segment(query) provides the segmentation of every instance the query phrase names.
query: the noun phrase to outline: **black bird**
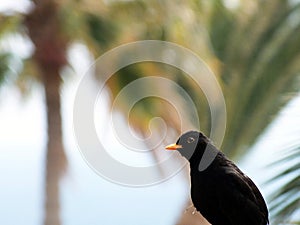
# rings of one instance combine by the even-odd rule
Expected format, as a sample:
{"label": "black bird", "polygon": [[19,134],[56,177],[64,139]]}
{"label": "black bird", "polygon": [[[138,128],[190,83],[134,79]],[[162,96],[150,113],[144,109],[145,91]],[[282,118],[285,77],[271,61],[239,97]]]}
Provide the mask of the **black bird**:
{"label": "black bird", "polygon": [[268,210],[265,202],[259,190],[251,179],[247,176],[231,161],[220,151],[215,147],[207,137],[200,132],[194,131],[189,131],[181,136],[176,143],[165,147],[169,150],[178,150],[181,154],[189,160],[190,164],[191,188],[191,195],[192,201],[196,209],[213,225],[265,225],[269,224],[268,215]]}

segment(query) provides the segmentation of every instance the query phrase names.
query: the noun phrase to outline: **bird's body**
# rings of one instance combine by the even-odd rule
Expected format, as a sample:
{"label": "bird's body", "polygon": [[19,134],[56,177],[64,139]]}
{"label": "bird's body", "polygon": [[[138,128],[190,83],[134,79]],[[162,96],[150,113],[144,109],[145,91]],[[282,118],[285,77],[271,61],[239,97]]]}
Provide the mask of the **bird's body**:
{"label": "bird's body", "polygon": [[[193,153],[189,159],[190,165],[191,187],[191,197],[195,208],[213,225],[268,225],[268,212],[266,204],[261,194],[256,186],[251,179],[247,176],[231,161],[221,152],[210,143],[209,139],[199,132],[192,131],[184,134],[177,141],[176,146],[181,146],[179,152],[184,156],[183,152],[189,148],[193,148]],[[204,151],[209,151],[214,157],[208,166],[203,170],[199,170],[199,165],[203,157]],[[211,147],[207,148],[208,144]]]}

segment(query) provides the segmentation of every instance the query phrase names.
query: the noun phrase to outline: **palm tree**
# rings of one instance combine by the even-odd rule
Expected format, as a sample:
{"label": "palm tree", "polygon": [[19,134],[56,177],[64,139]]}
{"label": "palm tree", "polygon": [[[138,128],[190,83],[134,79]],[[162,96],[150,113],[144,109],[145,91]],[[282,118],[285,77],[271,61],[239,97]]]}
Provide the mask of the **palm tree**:
{"label": "palm tree", "polygon": [[66,53],[68,40],[62,29],[59,18],[59,7],[54,1],[48,0],[34,2],[35,6],[24,18],[23,23],[28,30],[28,35],[35,46],[35,50],[32,59],[38,67],[41,82],[44,87],[45,93],[45,104],[47,111],[47,127],[48,139],[46,159],[45,192],[45,210],[46,214],[44,220],[44,225],[57,224],[61,224],[59,213],[60,209],[59,198],[59,181],[66,167],[66,156],[64,150],[62,138],[62,128],[60,92],[60,88],[62,82],[60,74],[61,69],[67,64]]}
{"label": "palm tree", "polygon": [[[248,146],[252,144],[279,111],[295,94],[297,89],[297,85],[292,85],[298,76],[299,66],[299,52],[296,50],[299,45],[299,26],[291,24],[291,17],[297,13],[298,5],[291,6],[287,1],[272,1],[272,5],[267,1],[257,1],[257,9],[253,11],[246,21],[233,19],[230,25],[231,29],[227,31],[230,34],[225,39],[225,43],[218,43],[217,37],[213,36],[219,32],[214,30],[218,27],[218,20],[211,25],[212,41],[220,49],[216,49],[216,53],[225,65],[220,76],[221,76],[224,82],[224,88],[225,96],[231,100],[228,110],[228,128],[223,147],[225,152],[234,155],[240,153],[244,153]],[[247,10],[246,6],[241,10]],[[229,47],[231,51],[226,52]],[[263,17],[263,21],[259,19]]]}
{"label": "palm tree", "polygon": [[[44,88],[45,100],[45,104],[47,115],[47,130],[48,136],[46,156],[45,181],[45,210],[44,225],[60,225],[60,207],[59,184],[67,166],[67,161],[62,138],[62,129],[61,106],[60,89],[62,84],[61,71],[64,67],[68,66],[67,53],[69,46],[75,41],[85,41],[87,45],[92,45],[91,40],[84,30],[89,28],[89,32],[93,32],[93,25],[102,24],[101,17],[97,17],[91,13],[95,8],[90,8],[86,7],[93,1],[77,4],[74,2],[69,3],[65,2],[59,2],[52,0],[44,0],[40,1],[32,1],[33,5],[32,9],[26,14],[16,13],[12,15],[4,13],[1,17],[0,35],[4,36],[8,34],[19,34],[30,39],[33,44],[35,49],[33,55],[26,59],[23,59],[23,71],[19,71],[20,73],[16,83],[20,80],[31,80],[36,80],[40,82]],[[10,53],[1,52],[0,56],[1,60],[0,65],[0,82],[10,78],[10,71],[9,64],[13,59]],[[80,7],[79,13],[72,14],[75,9],[69,10],[68,6]],[[100,39],[112,41],[108,32],[106,35],[99,36]],[[109,27],[108,23],[103,23],[104,29]],[[73,34],[76,29],[76,35]],[[81,17],[78,20],[77,16]]]}

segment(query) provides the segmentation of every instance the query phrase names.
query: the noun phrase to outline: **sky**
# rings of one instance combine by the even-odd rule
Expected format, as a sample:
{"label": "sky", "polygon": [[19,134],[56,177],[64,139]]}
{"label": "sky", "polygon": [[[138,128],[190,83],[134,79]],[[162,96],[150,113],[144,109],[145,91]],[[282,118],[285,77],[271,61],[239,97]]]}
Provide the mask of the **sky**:
{"label": "sky", "polygon": [[0,11],[3,12],[9,13],[12,12],[27,12],[27,11],[30,7],[31,6],[31,2],[28,0],[20,0],[16,1],[6,0],[1,0],[0,7]]}

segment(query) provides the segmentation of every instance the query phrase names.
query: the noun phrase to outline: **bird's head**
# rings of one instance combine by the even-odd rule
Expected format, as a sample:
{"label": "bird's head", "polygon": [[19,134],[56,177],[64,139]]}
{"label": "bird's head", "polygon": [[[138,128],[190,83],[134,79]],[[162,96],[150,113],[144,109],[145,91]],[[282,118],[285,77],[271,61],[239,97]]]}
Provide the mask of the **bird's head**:
{"label": "bird's head", "polygon": [[168,150],[176,150],[184,157],[189,160],[194,154],[195,153],[201,157],[203,157],[202,156],[207,145],[210,141],[209,140],[205,135],[200,132],[196,131],[188,131],[179,137],[176,143],[166,146],[167,151]]}

